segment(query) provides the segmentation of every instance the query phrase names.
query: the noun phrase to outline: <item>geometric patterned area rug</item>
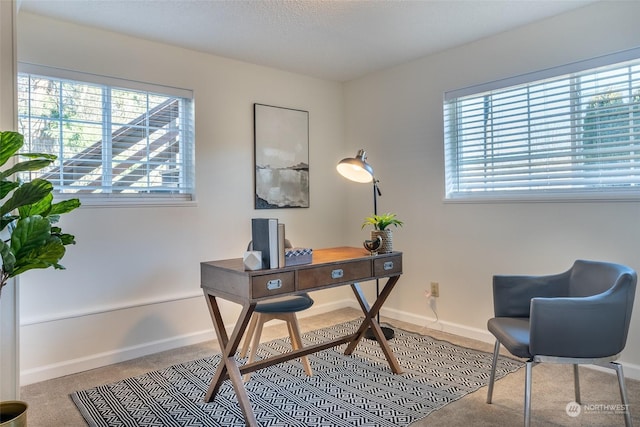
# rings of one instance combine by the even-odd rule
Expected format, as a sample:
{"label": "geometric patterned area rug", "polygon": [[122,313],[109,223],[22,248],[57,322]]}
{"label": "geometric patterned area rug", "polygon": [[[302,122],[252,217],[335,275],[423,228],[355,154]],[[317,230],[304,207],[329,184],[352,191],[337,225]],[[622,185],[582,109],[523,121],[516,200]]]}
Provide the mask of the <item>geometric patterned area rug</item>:
{"label": "geometric patterned area rug", "polygon": [[[403,374],[393,374],[376,341],[363,339],[351,356],[344,356],[345,344],[308,356],[314,376],[306,376],[298,359],[253,372],[246,386],[254,413],[260,426],[386,426],[390,427],[405,426],[487,384],[490,372],[492,354],[462,347],[426,336],[395,328],[396,335],[389,343],[402,369]],[[204,403],[203,398],[220,358],[220,354],[74,393],[70,396],[89,425],[98,427],[135,426],[245,426],[244,419],[230,382],[225,380],[213,403]],[[360,319],[303,334],[303,340],[309,345],[357,331]],[[292,348],[287,337],[261,344],[257,355],[263,357],[288,351]],[[523,363],[500,356],[495,378],[500,378],[522,367]]]}

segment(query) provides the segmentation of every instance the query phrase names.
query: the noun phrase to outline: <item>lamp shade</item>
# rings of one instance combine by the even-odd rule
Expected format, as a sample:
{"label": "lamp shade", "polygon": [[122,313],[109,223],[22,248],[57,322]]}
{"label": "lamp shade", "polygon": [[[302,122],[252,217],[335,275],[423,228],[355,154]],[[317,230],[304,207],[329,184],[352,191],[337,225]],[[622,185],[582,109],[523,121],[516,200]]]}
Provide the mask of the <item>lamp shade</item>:
{"label": "lamp shade", "polygon": [[354,158],[343,158],[338,164],[336,168],[341,175],[348,179],[356,182],[365,183],[372,182],[374,178],[373,167],[366,162],[366,154],[364,150],[360,149]]}

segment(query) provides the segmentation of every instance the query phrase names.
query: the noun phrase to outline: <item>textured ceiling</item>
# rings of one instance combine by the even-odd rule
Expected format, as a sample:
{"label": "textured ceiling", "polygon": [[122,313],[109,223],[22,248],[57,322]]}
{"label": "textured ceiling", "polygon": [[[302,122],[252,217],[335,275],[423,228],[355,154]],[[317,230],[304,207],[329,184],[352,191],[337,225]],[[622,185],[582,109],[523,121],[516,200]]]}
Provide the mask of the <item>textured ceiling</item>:
{"label": "textured ceiling", "polygon": [[22,0],[18,2],[20,12],[25,11],[209,53],[331,80],[344,81],[532,22],[592,3],[593,0],[428,0],[421,1],[293,0],[248,1],[239,0]]}

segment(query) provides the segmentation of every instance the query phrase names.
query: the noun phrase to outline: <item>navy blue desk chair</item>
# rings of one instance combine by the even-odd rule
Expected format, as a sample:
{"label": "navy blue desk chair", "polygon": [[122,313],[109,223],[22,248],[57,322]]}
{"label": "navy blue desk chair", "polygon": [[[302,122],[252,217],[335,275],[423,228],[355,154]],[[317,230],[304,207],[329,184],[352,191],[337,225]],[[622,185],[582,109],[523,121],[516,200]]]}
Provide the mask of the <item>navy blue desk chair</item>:
{"label": "navy blue desk chair", "polygon": [[[286,322],[291,343],[294,350],[302,348],[302,343],[300,331],[296,313],[308,309],[313,305],[314,301],[306,292],[301,294],[266,300],[257,304],[246,333],[243,345],[240,352],[240,357],[245,358],[250,345],[249,359],[247,363],[252,363],[255,359],[256,354],[264,324],[271,320],[281,320]],[[305,355],[300,358],[304,370],[308,376],[312,376],[312,370],[309,361]],[[243,378],[246,382],[250,379],[250,373],[246,373]],[[287,239],[284,247],[292,247]],[[248,250],[251,250],[253,244],[249,243]]]}

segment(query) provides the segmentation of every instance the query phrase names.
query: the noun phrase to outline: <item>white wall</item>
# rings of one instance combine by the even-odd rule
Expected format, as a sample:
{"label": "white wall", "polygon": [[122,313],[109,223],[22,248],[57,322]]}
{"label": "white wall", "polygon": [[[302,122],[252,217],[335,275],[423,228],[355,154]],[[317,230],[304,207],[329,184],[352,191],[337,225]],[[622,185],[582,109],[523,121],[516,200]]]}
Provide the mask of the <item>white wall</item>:
{"label": "white wall", "polygon": [[[365,147],[380,183],[379,212],[395,211],[407,224],[394,235],[394,245],[405,253],[404,274],[384,310],[386,315],[488,340],[485,324],[492,313],[491,276],[495,273],[546,273],[566,270],[577,257],[623,262],[639,270],[640,203],[510,203],[456,204],[443,202],[442,92],[629,48],[640,42],[640,29],[633,18],[640,15],[640,2],[605,2],[361,78],[343,85],[68,24],[21,13],[18,21],[19,60],[193,89],[196,97],[198,205],[190,208],[83,208],[62,219],[65,229],[76,234],[78,243],[63,261],[68,270],[25,273],[21,282],[23,384],[214,336],[199,287],[199,261],[239,256],[250,236],[249,218],[274,213],[284,222],[295,244],[319,248],[344,244],[358,246],[368,233],[360,229],[361,220],[372,211],[371,187],[344,181],[335,172],[336,161]],[[310,110],[311,208],[255,212],[252,195],[252,106],[254,102]],[[628,345],[623,355],[626,374],[640,379],[640,308],[636,307]],[[317,310],[328,310],[352,301],[348,289],[335,289],[314,295]],[[435,306],[442,321],[436,325],[423,293],[431,280],[441,282],[441,296]],[[227,304],[224,312],[231,323],[236,310]]]}
{"label": "white wall", "polygon": [[[434,316],[423,295],[430,281],[439,281],[441,295],[436,304],[441,323],[432,326],[487,339],[486,322],[493,312],[491,278],[494,273],[544,274],[565,271],[578,258],[606,260],[627,264],[640,272],[640,203],[444,203],[442,92],[568,63],[638,46],[640,42],[640,2],[601,2],[575,11],[358,79],[346,84],[346,142],[353,152],[360,147],[366,149],[383,191],[379,210],[396,212],[407,224],[394,233],[394,245],[405,253],[404,274],[385,308],[390,315],[426,325]],[[639,290],[627,347],[622,356],[627,375],[640,379],[640,294]],[[368,211],[367,197],[354,187],[349,189],[349,229],[354,237],[359,236],[359,221]]]}
{"label": "white wall", "polygon": [[[319,248],[347,244],[343,231],[345,184],[335,171],[336,162],[347,155],[343,148],[343,85],[74,25],[24,13],[18,13],[18,54],[21,61],[195,90],[196,111],[196,161],[197,207],[83,208],[62,218],[65,231],[76,235],[77,245],[69,248],[63,261],[67,271],[34,271],[21,276],[22,385],[57,376],[196,341],[213,338],[213,329],[199,285],[199,262],[241,256],[250,238],[250,217],[276,216],[286,224],[287,235],[295,245]],[[306,110],[310,112],[310,209],[257,210],[253,209],[253,102]],[[315,311],[329,310],[350,300],[349,289],[315,292]],[[222,306],[229,324],[234,322],[237,307],[229,303]]]}

